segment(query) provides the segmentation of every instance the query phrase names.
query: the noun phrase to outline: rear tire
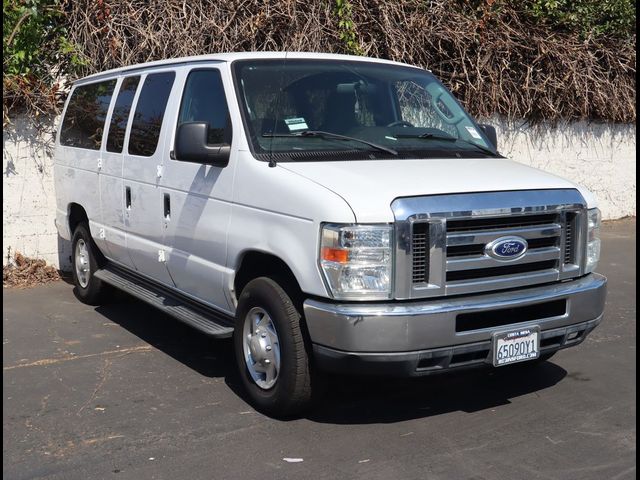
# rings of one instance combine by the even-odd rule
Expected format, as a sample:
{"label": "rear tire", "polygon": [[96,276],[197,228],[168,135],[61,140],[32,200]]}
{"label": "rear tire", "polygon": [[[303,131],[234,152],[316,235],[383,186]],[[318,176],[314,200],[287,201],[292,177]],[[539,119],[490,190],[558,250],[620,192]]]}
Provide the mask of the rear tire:
{"label": "rear tire", "polygon": [[79,223],[74,232],[72,239],[72,269],[73,279],[75,286],[74,293],[79,300],[84,303],[90,305],[99,305],[106,302],[111,296],[113,292],[112,287],[94,276],[95,272],[100,268],[100,263],[104,261],[102,256],[92,238],[88,226],[84,223]]}
{"label": "rear tire", "polygon": [[241,380],[251,402],[257,410],[274,417],[288,417],[300,414],[310,406],[312,397],[312,378],[309,359],[301,325],[303,319],[291,298],[277,282],[267,277],[260,277],[248,283],[239,298],[234,336],[234,347]]}

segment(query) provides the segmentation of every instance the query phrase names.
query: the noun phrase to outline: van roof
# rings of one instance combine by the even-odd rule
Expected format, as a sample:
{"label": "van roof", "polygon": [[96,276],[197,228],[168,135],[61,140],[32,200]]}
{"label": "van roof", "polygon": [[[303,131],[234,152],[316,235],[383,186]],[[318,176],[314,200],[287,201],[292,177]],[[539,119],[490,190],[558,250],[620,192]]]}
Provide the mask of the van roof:
{"label": "van roof", "polygon": [[80,79],[73,83],[83,83],[99,79],[99,78],[116,76],[122,74],[144,69],[175,65],[180,65],[203,62],[231,62],[236,60],[259,59],[277,59],[286,57],[290,59],[314,59],[337,60],[362,61],[397,65],[401,66],[419,68],[408,64],[387,60],[368,57],[338,54],[309,52],[232,52],[225,53],[191,56],[160,60],[127,66],[96,73]]}

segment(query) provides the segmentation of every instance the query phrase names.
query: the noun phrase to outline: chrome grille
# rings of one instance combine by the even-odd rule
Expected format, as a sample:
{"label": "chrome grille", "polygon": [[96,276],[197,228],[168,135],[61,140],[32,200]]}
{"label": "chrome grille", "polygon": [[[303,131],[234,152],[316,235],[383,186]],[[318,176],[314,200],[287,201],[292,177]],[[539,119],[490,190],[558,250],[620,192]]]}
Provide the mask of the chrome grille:
{"label": "chrome grille", "polygon": [[544,215],[535,215],[517,216],[481,218],[461,219],[462,220],[452,219],[447,220],[447,233],[454,233],[456,232],[494,230],[498,231],[502,229],[511,229],[540,226],[556,223],[560,222],[558,214],[546,214]]}
{"label": "chrome grille", "polygon": [[[533,272],[547,271],[555,274],[559,268],[563,222],[561,213],[552,214],[462,219],[458,220],[448,220],[446,224],[446,286],[457,287],[471,286],[481,280],[497,281],[502,277],[512,278]],[[505,236],[516,236],[526,239],[529,245],[525,254],[514,260],[498,260],[485,254],[484,249],[488,243]],[[458,255],[466,249],[467,255]]]}
{"label": "chrome grille", "polygon": [[[482,194],[458,194],[447,196],[417,197],[396,200],[392,206],[394,213],[400,212],[407,216],[396,223],[397,244],[395,278],[397,298],[419,298],[480,292],[519,287],[556,281],[581,275],[582,250],[578,246],[583,243],[587,205],[576,190],[546,190],[548,191],[496,192]],[[528,247],[524,254],[514,259],[499,259],[485,253],[487,245],[499,238],[514,236],[527,240]],[[442,211],[449,205],[450,210]]]}
{"label": "chrome grille", "polygon": [[557,260],[545,260],[547,261],[532,262],[528,263],[494,267],[489,267],[477,269],[462,270],[448,271],[446,277],[449,286],[454,282],[461,282],[467,280],[476,280],[486,278],[520,274],[549,269],[556,269],[558,265]]}

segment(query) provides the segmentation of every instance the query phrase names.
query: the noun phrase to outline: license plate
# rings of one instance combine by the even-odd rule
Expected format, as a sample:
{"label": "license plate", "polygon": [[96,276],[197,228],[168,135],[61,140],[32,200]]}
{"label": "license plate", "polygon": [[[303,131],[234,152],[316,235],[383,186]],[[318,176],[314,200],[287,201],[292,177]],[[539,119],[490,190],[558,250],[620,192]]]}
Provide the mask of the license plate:
{"label": "license plate", "polygon": [[512,331],[497,333],[493,335],[493,363],[494,367],[502,366],[514,363],[531,360],[535,359],[539,357],[539,350],[540,332],[538,327],[530,327]]}

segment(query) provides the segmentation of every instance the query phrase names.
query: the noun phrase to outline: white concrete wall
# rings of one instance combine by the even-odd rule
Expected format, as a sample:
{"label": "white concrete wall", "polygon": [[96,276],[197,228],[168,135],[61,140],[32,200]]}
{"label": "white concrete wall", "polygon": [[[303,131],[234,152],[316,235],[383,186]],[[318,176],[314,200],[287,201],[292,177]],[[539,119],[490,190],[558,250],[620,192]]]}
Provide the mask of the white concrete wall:
{"label": "white concrete wall", "polygon": [[604,219],[614,219],[636,215],[636,136],[635,125],[576,122],[558,125],[554,128],[547,126],[531,127],[524,122],[508,122],[496,120],[487,122],[497,126],[499,149],[502,154],[514,160],[561,176],[586,187],[596,195]]}
{"label": "white concrete wall", "polygon": [[56,119],[43,122],[43,130],[35,129],[25,117],[11,118],[12,124],[5,126],[3,132],[3,264],[7,264],[16,251],[30,257],[43,259],[54,266],[69,269],[70,246],[59,238],[54,223],[55,213],[55,195],[53,177],[53,162],[52,158],[54,145],[53,126],[58,124]]}
{"label": "white concrete wall", "polygon": [[[493,120],[498,129],[500,151],[510,158],[566,177],[591,189],[599,199],[604,219],[612,219],[636,215],[635,125],[573,123],[556,128],[544,127],[530,128],[526,125]],[[52,157],[54,120],[49,122],[49,129],[43,132],[36,131],[25,118],[15,118],[3,132],[3,256],[5,265],[16,250],[30,257],[42,258],[51,264],[65,269],[69,267],[70,245],[59,239],[54,225],[55,205]]]}

